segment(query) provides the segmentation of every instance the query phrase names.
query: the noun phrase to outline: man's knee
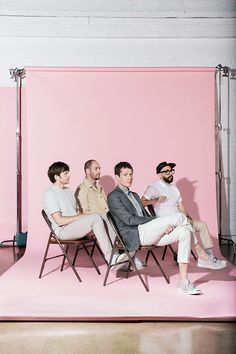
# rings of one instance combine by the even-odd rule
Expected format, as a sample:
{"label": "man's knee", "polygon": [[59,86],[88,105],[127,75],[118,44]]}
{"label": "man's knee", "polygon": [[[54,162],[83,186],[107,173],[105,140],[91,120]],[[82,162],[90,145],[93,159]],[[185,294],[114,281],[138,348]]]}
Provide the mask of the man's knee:
{"label": "man's knee", "polygon": [[180,229],[179,236],[179,240],[184,240],[190,243],[191,243],[191,233],[189,229],[185,227],[181,227]]}
{"label": "man's knee", "polygon": [[173,222],[173,224],[177,226],[182,226],[180,225],[186,224],[188,223],[187,218],[183,213],[177,212],[179,213],[176,213],[172,214]]}
{"label": "man's knee", "polygon": [[93,220],[94,222],[103,223],[103,221],[102,217],[98,214],[92,214],[93,216]]}
{"label": "man's knee", "polygon": [[197,221],[193,221],[193,226],[195,231],[198,232],[207,228],[207,224],[205,222],[198,220]]}

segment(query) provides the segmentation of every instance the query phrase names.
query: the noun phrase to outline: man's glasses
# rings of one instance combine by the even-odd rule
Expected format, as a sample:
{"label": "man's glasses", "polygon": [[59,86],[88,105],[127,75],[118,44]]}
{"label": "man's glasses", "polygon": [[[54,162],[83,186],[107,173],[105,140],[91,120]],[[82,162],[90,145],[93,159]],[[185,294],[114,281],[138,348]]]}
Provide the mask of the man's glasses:
{"label": "man's glasses", "polygon": [[167,170],[161,171],[161,173],[165,173],[167,175],[174,174],[175,173],[175,169],[170,169],[172,170]]}

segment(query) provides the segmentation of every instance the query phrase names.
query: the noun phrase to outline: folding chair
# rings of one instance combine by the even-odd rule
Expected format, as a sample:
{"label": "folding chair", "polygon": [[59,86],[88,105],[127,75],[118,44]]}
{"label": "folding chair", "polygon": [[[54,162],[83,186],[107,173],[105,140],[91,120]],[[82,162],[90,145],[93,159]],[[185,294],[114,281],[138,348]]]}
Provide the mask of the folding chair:
{"label": "folding chair", "polygon": [[[172,252],[174,261],[177,263],[177,252],[175,251],[174,250],[172,246],[170,245],[166,245],[164,249],[163,255],[162,256],[162,260],[164,260],[167,250],[167,248],[168,246],[171,252]],[[147,205],[149,213],[153,216],[155,216],[155,212],[153,206],[154,205]],[[197,258],[193,251],[191,249],[191,253],[193,257],[195,260],[196,262]]]}
{"label": "folding chair", "polygon": [[[42,215],[50,230],[49,236],[46,248],[41,267],[39,275],[41,279],[45,265],[48,260],[60,257],[64,257],[63,258],[60,270],[63,271],[66,259],[69,264],[77,278],[80,282],[82,281],[75,267],[75,262],[79,251],[84,250],[87,254],[98,274],[101,274],[96,264],[93,259],[93,254],[95,246],[101,251],[97,244],[97,241],[95,237],[88,235],[82,238],[74,240],[60,240],[55,233],[53,229],[50,221],[45,211],[42,209]],[[52,244],[60,246],[62,253],[52,256],[48,257],[49,249]],[[68,253],[70,245],[77,245],[76,250],[72,261]],[[89,252],[88,248],[92,248],[92,252]]]}
{"label": "folding chair", "polygon": [[[126,278],[127,278],[131,267],[131,265],[136,272],[146,291],[149,291],[149,289],[133,260],[122,239],[117,228],[113,218],[110,212],[108,212],[107,215],[108,220],[110,223],[114,231],[116,236],[115,239],[112,249],[111,256],[108,265],[103,285],[105,286],[107,282],[108,276],[111,268],[118,265],[118,264],[127,263],[128,261],[129,265],[126,274]],[[169,279],[162,268],[153,251],[158,246],[152,245],[149,246],[142,246],[138,249],[141,250],[146,250],[147,252],[145,261],[146,265],[150,255],[152,255],[153,258],[156,264],[159,268],[167,283],[170,283]],[[113,264],[112,263],[113,255],[118,252],[119,252],[122,251],[126,254],[127,260]]]}

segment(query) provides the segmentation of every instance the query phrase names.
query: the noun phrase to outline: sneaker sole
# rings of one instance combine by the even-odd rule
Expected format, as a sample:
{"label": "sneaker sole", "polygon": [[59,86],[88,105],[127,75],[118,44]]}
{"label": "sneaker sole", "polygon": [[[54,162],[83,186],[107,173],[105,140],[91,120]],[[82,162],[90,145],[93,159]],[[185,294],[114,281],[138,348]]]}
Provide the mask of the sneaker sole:
{"label": "sneaker sole", "polygon": [[200,268],[204,268],[214,270],[218,270],[223,269],[228,265],[226,264],[225,264],[220,267],[215,267],[208,265],[201,265],[197,264],[198,267]]}
{"label": "sneaker sole", "polygon": [[177,288],[177,292],[184,294],[191,295],[197,295],[201,294],[201,291],[199,289],[192,291],[186,291],[182,289]]}

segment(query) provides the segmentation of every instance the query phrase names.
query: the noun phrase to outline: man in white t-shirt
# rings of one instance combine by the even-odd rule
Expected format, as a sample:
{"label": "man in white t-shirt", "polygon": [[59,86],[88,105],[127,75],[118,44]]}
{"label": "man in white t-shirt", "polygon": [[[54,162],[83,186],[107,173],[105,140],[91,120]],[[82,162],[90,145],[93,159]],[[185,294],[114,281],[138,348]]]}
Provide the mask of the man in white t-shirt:
{"label": "man in white t-shirt", "polygon": [[[58,238],[62,240],[73,239],[78,239],[83,237],[91,231],[93,231],[95,235],[106,260],[109,261],[111,253],[112,247],[104,226],[104,222],[100,215],[96,214],[83,214],[78,211],[76,200],[72,191],[72,190],[65,186],[69,183],[70,177],[69,167],[66,163],[58,161],[53,163],[48,170],[48,176],[52,184],[45,192],[43,200],[43,207],[47,215]],[[123,255],[116,254],[112,263],[120,262],[119,257]]]}
{"label": "man in white t-shirt", "polygon": [[[152,205],[154,209],[156,216],[162,216],[178,212],[182,213],[187,216],[192,225],[194,231],[198,233],[200,237],[203,247],[209,256],[209,261],[206,261],[199,258],[197,264],[202,267],[203,266],[206,268],[215,269],[215,267],[224,268],[226,265],[226,261],[220,260],[213,256],[213,245],[211,237],[207,227],[206,223],[199,220],[193,220],[188,214],[184,206],[179,189],[174,185],[170,184],[173,182],[174,167],[177,165],[174,163],[168,163],[165,161],[158,164],[156,168],[156,172],[160,177],[160,179],[149,185],[146,189],[144,193],[142,198],[142,202],[144,206]],[[198,240],[194,234],[194,244],[195,248],[199,247]]]}

